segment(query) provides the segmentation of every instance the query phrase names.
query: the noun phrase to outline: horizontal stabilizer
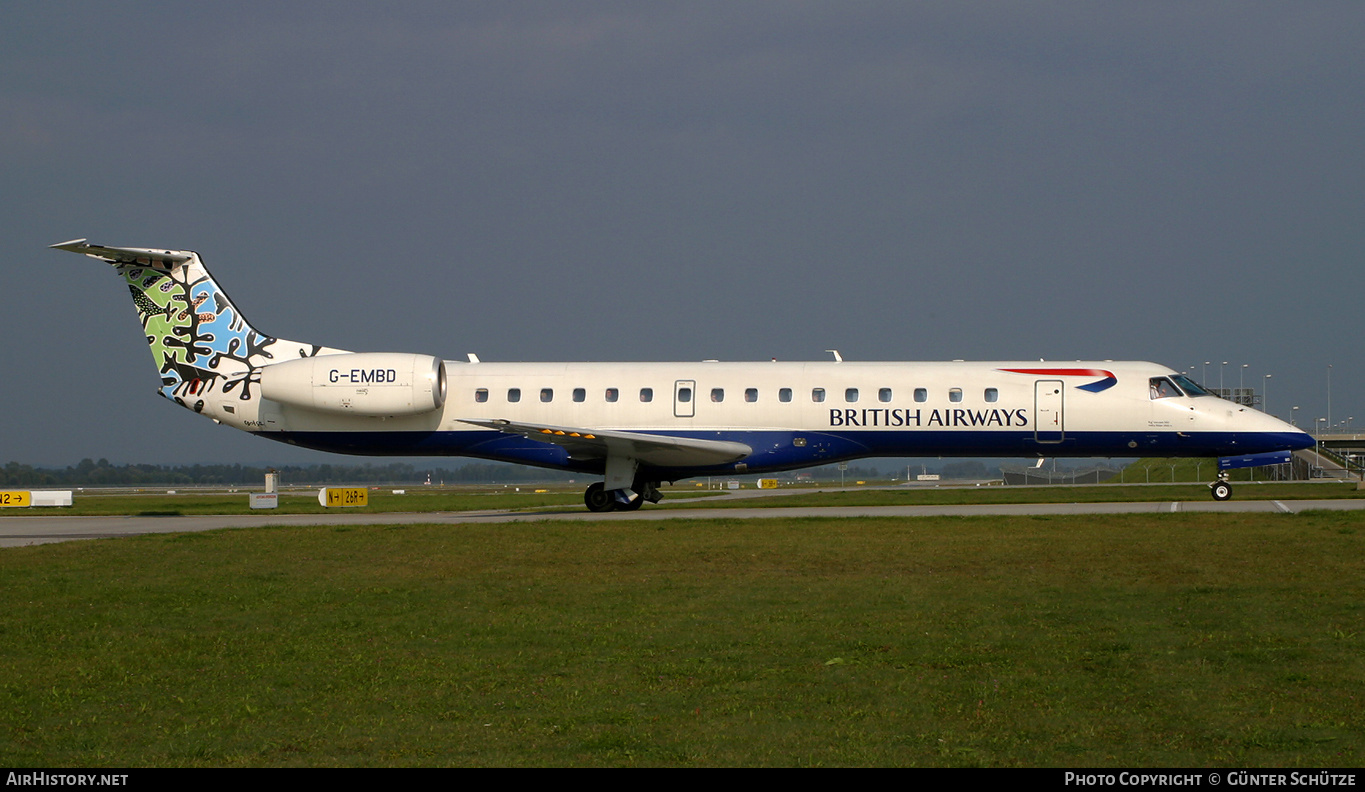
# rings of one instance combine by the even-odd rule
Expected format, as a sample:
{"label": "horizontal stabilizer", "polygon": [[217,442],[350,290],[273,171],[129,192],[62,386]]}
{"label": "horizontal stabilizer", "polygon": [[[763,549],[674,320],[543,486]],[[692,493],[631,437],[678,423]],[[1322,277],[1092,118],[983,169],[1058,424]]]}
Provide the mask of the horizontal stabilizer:
{"label": "horizontal stabilizer", "polygon": [[1265,453],[1219,458],[1218,465],[1220,470],[1254,467],[1288,463],[1291,457],[1291,451],[1278,451]]}
{"label": "horizontal stabilizer", "polygon": [[574,459],[604,458],[610,455],[629,457],[651,466],[682,467],[724,464],[740,460],[752,454],[752,447],[742,443],[608,430],[596,430],[495,420],[461,419],[462,422],[497,430],[564,447]]}
{"label": "horizontal stabilizer", "polygon": [[85,239],[78,239],[50,246],[53,248],[82,254],[116,264],[135,264],[169,270],[194,258],[194,253],[186,251],[101,246],[88,244]]}

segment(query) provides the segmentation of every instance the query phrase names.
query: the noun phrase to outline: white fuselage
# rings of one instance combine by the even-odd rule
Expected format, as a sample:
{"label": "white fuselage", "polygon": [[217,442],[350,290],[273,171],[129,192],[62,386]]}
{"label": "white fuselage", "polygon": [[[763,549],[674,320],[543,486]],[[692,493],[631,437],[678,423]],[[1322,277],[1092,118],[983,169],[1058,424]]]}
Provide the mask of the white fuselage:
{"label": "white fuselage", "polygon": [[679,478],[723,469],[757,471],[787,469],[867,456],[1216,456],[1297,448],[1311,443],[1303,433],[1273,417],[1212,396],[1156,395],[1149,383],[1176,375],[1170,368],[1143,362],[885,362],[469,363],[446,360],[448,395],[439,411],[399,417],[332,415],[266,400],[254,400],[256,411],[234,398],[232,415],[205,404],[204,412],[224,422],[300,445],[357,453],[401,455],[460,454],[572,469],[600,470],[601,461],[575,459],[558,448],[470,423],[495,421],[744,442],[754,450],[747,458],[723,466],[687,465],[661,476]]}

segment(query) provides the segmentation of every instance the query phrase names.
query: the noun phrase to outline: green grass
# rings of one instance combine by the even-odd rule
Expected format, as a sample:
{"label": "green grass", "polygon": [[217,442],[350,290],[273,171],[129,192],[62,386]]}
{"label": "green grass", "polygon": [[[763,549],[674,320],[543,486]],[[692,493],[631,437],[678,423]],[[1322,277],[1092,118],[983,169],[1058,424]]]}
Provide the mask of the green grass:
{"label": "green grass", "polygon": [[[1045,487],[996,486],[967,488],[953,487],[908,487],[896,489],[871,489],[851,487],[842,490],[804,493],[769,497],[673,504],[666,498],[661,505],[679,508],[761,508],[835,506],[951,505],[960,504],[1150,502],[1210,500],[1209,487],[1205,484],[1188,484],[1128,486],[1088,485]],[[1365,498],[1365,491],[1359,491],[1353,482],[1310,483],[1304,482],[1280,483],[1233,483],[1234,500],[1304,500]]]}
{"label": "green grass", "polygon": [[[1208,500],[1207,484],[1177,484],[1173,485],[1123,487],[1087,485],[1047,487],[911,487],[876,489],[851,485],[839,491],[807,492],[760,498],[717,499],[721,491],[681,487],[667,489],[661,506],[672,508],[750,508],[773,507],[918,505],[1075,502]],[[342,510],[376,514],[403,512],[524,511],[553,507],[582,508],[582,493],[579,487],[526,487],[516,488],[468,488],[456,490],[426,490],[410,487],[405,495],[394,495],[391,488],[372,489],[368,507]],[[91,494],[76,492],[73,507],[5,510],[0,516],[92,516],[125,514],[143,516],[168,516],[214,514],[271,514],[249,509],[247,493],[182,491],[172,496],[162,491],[124,494]],[[1351,482],[1291,482],[1262,484],[1234,483],[1234,499],[1333,499],[1365,497]],[[329,511],[318,503],[315,491],[281,492],[278,507],[273,513],[318,514]]]}
{"label": "green grass", "polygon": [[1357,766],[1365,752],[1365,513],[1302,513],[1076,517],[754,520],[245,529],[58,544],[0,550],[0,766],[293,765],[622,765]]}

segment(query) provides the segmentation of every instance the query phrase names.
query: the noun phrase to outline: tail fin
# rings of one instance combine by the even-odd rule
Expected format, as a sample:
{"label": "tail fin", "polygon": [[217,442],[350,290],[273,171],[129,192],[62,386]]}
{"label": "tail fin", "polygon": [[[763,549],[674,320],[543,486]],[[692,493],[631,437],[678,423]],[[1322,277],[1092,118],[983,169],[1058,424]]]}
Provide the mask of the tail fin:
{"label": "tail fin", "polygon": [[111,263],[128,286],[161,377],[161,394],[198,413],[211,393],[217,399],[231,394],[244,401],[252,398],[252,388],[258,378],[252,370],[272,362],[338,351],[281,340],[257,331],[244,318],[208,272],[196,252],[97,246],[80,239],[51,246],[58,249],[82,254]]}

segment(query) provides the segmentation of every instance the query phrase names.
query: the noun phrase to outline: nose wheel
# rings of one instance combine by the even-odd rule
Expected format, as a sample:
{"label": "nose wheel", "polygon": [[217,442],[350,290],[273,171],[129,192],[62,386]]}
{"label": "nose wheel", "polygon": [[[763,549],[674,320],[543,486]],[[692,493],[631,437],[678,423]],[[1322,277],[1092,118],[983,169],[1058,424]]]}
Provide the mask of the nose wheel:
{"label": "nose wheel", "polygon": [[1228,481],[1221,479],[1210,485],[1211,494],[1214,500],[1219,501],[1225,501],[1230,499],[1232,494],[1232,487]]}

